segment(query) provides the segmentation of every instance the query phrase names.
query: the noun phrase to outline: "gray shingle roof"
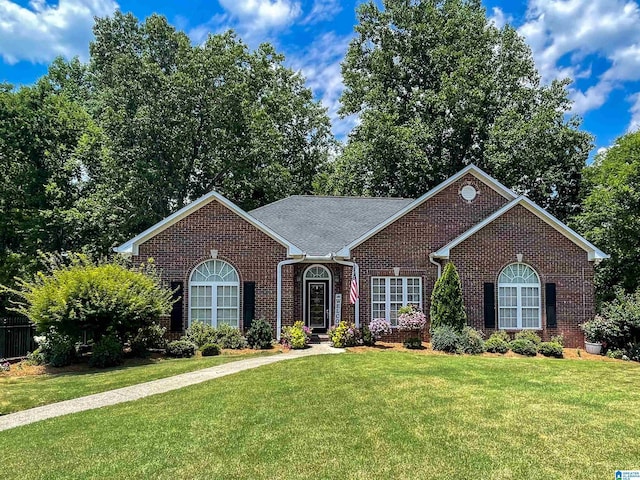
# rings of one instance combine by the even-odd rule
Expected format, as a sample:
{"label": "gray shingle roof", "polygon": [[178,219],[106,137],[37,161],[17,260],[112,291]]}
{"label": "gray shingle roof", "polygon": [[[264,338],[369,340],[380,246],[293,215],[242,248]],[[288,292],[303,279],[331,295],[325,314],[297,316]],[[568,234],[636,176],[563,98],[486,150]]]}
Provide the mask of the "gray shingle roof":
{"label": "gray shingle roof", "polygon": [[292,196],[258,208],[248,213],[309,255],[325,255],[336,252],[373,228],[412,202],[412,199],[398,198],[364,197],[297,196],[296,196]]}

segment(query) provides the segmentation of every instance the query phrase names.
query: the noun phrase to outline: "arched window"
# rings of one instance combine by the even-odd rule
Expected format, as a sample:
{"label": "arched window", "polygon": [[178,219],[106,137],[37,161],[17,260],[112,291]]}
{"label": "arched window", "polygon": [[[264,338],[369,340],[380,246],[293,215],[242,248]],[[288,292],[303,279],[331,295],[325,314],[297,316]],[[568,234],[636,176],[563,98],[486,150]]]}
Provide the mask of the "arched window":
{"label": "arched window", "polygon": [[196,267],[192,272],[189,285],[190,323],[194,321],[200,321],[213,326],[225,323],[235,327],[239,327],[239,277],[237,271],[229,264],[221,260],[208,260]]}
{"label": "arched window", "polygon": [[521,263],[515,263],[505,267],[498,279],[498,305],[499,309],[498,324],[500,329],[541,329],[541,316],[540,281],[536,272],[528,265]]}
{"label": "arched window", "polygon": [[305,275],[305,280],[320,280],[318,279],[326,280],[330,280],[330,274],[327,268],[322,266],[317,265],[311,267],[306,270]]}

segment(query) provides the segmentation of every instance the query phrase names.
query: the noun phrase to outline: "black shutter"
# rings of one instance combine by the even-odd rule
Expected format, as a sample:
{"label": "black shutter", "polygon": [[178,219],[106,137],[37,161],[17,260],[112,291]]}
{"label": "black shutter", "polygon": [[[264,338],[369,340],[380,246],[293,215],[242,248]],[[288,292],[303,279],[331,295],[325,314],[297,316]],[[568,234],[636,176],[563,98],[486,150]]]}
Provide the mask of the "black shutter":
{"label": "black shutter", "polygon": [[557,327],[556,302],[556,283],[545,283],[545,303],[546,309],[547,327],[553,328]]}
{"label": "black shutter", "polygon": [[255,316],[255,282],[243,282],[243,325],[245,332],[250,328]]}
{"label": "black shutter", "polygon": [[170,283],[170,287],[173,292],[173,299],[177,301],[173,304],[171,313],[170,330],[172,332],[183,332],[183,282],[175,281]]}
{"label": "black shutter", "polygon": [[485,328],[495,328],[495,287],[493,283],[484,283],[484,324]]}

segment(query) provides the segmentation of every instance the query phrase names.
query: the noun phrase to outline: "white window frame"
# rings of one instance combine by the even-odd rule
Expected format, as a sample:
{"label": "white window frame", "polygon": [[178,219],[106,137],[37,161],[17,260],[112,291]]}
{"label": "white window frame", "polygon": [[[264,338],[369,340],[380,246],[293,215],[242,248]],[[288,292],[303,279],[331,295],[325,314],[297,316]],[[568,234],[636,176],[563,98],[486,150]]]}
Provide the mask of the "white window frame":
{"label": "white window frame", "polygon": [[[408,280],[417,280],[419,288],[419,300],[418,305],[422,310],[423,300],[422,277],[406,276],[407,277],[393,276],[376,276],[371,278],[371,319],[378,318],[374,316],[374,304],[381,304],[382,302],[378,301],[374,301],[374,280],[384,280],[385,290],[384,294],[385,298],[384,302],[385,306],[385,319],[391,323],[391,304],[396,304],[399,302],[391,302],[391,296],[390,289],[391,279],[402,280],[402,306],[412,305],[416,305],[416,302],[408,302]],[[397,325],[390,325],[394,328],[397,328]]]}
{"label": "white window frame", "polygon": [[[542,330],[542,302],[540,277],[534,268],[527,264],[521,264],[531,269],[536,276],[537,283],[508,283],[500,282],[500,278],[505,270],[514,264],[507,265],[500,273],[498,277],[498,329],[503,330]],[[522,300],[522,288],[537,288],[538,295],[537,318],[537,326],[529,327],[524,327],[522,313],[523,308],[534,309],[530,306],[523,307]],[[501,297],[500,292],[500,287],[505,288],[516,288],[516,306],[503,306],[500,301]],[[503,309],[512,309],[516,308],[516,327],[507,326],[503,326],[503,318],[502,313]]]}
{"label": "white window frame", "polygon": [[[237,269],[229,263],[223,260],[216,259],[212,260],[211,259],[197,265],[192,271],[190,275],[188,294],[189,294],[188,319],[188,327],[192,322],[192,309],[204,310],[211,309],[211,326],[218,328],[218,309],[231,310],[236,310],[237,325],[230,325],[235,328],[240,328],[240,278]],[[200,266],[210,261],[215,261],[224,263],[230,266],[235,273],[239,281],[232,281],[228,282],[222,281],[191,281],[193,274]],[[228,286],[237,288],[237,296],[236,307],[219,307],[217,301],[218,297],[217,292],[219,286]],[[192,287],[198,287],[201,286],[211,287],[211,307],[192,307]]]}

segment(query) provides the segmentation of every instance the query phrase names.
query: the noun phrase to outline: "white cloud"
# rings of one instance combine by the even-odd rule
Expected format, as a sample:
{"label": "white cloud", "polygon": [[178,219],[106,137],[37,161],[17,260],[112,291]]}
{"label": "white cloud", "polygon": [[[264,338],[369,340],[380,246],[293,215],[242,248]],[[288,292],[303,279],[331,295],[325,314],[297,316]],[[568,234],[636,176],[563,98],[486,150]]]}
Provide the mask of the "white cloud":
{"label": "white cloud", "polygon": [[356,121],[355,115],[340,119],[338,112],[340,105],[339,99],[344,87],[342,82],[341,65],[349,44],[350,36],[339,36],[332,32],[328,32],[319,36],[304,50],[288,55],[288,62],[294,70],[300,71],[306,79],[308,87],[312,89],[316,98],[320,98],[323,104],[327,108],[332,124],[334,134],[339,138],[343,138],[351,131]]}
{"label": "white cloud", "polygon": [[640,130],[640,93],[635,93],[637,94],[632,95],[630,99],[634,102],[630,110],[631,115],[631,119],[628,127],[627,132],[634,132]]}
{"label": "white cloud", "polygon": [[303,20],[301,23],[310,25],[315,24],[333,19],[342,9],[342,7],[339,0],[314,0],[314,2],[311,10]]}
{"label": "white cloud", "polygon": [[220,5],[233,17],[239,21],[243,27],[249,30],[278,30],[289,26],[299,17],[302,12],[300,2],[288,0],[219,0]]}
{"label": "white cloud", "polygon": [[88,52],[88,45],[93,36],[92,31],[95,16],[109,16],[119,7],[113,0],[61,0],[56,4],[49,4],[42,0],[33,0],[25,7],[8,0],[0,0],[0,55],[6,63],[13,64],[23,60],[38,63],[46,63],[59,55],[69,58],[78,55],[86,59]]}
{"label": "white cloud", "polygon": [[513,22],[513,17],[505,14],[505,13],[501,8],[497,7],[493,7],[492,11],[492,15],[489,16],[489,21],[493,23],[497,28],[501,29],[507,24]]}
{"label": "white cloud", "polygon": [[[626,0],[529,0],[526,22],[519,28],[519,32],[525,37],[532,49],[537,66],[545,83],[557,78],[588,78],[591,74],[590,57],[598,57],[607,61],[609,66],[596,83],[583,92],[574,87],[569,93],[575,102],[573,112],[580,114],[599,107],[606,102],[612,90],[620,86],[622,82],[640,79],[640,7],[636,1]],[[570,65],[566,65],[568,58]]]}

